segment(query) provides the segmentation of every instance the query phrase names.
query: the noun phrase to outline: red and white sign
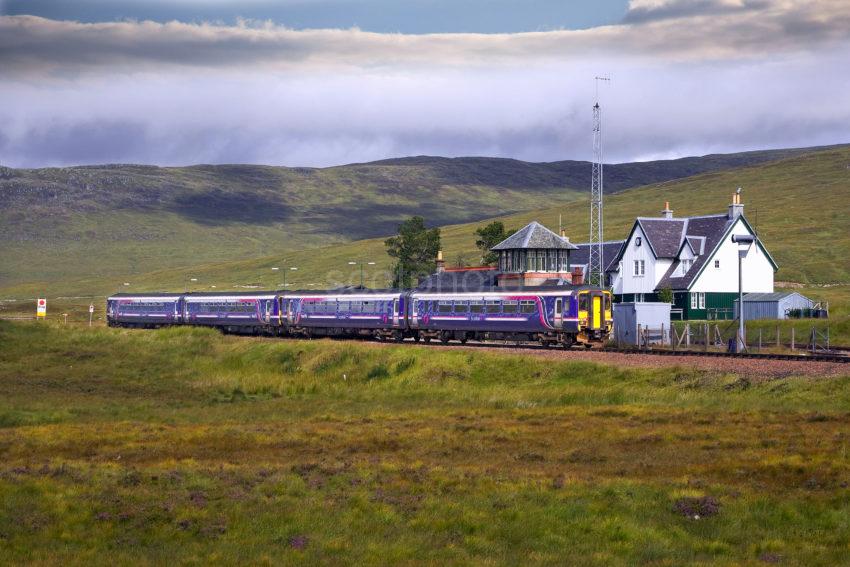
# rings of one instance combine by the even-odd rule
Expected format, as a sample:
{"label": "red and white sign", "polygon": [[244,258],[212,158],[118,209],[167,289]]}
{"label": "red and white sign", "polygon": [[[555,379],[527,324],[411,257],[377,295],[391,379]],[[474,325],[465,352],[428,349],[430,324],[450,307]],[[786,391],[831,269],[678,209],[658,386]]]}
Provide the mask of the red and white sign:
{"label": "red and white sign", "polygon": [[46,299],[40,297],[37,301],[37,317],[42,318],[46,317]]}

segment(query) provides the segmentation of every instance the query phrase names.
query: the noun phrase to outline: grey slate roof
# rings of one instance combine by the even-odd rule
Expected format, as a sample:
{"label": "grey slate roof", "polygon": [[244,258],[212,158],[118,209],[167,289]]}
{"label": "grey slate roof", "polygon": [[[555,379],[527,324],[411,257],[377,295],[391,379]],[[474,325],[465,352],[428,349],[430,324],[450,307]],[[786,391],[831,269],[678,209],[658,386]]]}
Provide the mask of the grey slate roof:
{"label": "grey slate roof", "polygon": [[559,236],[536,221],[533,221],[491,249],[495,251],[502,250],[527,249],[560,249],[575,250],[577,247]]}
{"label": "grey slate roof", "polygon": [[[679,268],[680,262],[674,261],[668,270],[658,283],[656,290],[664,289],[668,287],[674,290],[684,290],[688,288],[710,258],[711,254],[720,242],[726,232],[734,222],[734,219],[730,220],[726,214],[720,214],[698,217],[691,217],[682,219],[684,226],[683,230],[685,238],[690,237],[705,237],[703,253],[696,257],[688,272],[683,276],[672,276]],[[671,256],[675,257],[678,253],[678,249]]]}
{"label": "grey slate roof", "polygon": [[761,293],[750,293],[744,294],[744,302],[769,301],[778,301],[787,297],[795,295],[798,295],[803,298],[809,300],[807,298],[798,292],[790,291],[785,291],[783,292]]}
{"label": "grey slate roof", "polygon": [[686,236],[687,240],[689,244],[694,251],[698,255],[705,253],[704,247],[705,243],[705,237],[690,236]]}
{"label": "grey slate roof", "polygon": [[683,238],[685,225],[685,219],[642,218],[638,218],[637,221],[642,229],[649,244],[658,258],[674,258],[677,254]]}
{"label": "grey slate roof", "polygon": [[[603,260],[606,265],[605,272],[616,269],[620,250],[626,241],[618,240],[616,241],[609,241],[603,242]],[[589,243],[580,243],[576,245],[576,249],[570,253],[570,262],[571,266],[577,266],[586,267],[589,262],[589,256],[590,252]]]}

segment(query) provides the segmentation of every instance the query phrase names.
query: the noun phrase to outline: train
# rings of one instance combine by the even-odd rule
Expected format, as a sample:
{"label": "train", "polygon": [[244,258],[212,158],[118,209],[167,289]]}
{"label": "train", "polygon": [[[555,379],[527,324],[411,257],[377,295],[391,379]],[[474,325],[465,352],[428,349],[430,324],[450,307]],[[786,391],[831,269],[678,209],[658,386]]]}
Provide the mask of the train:
{"label": "train", "polygon": [[370,338],[388,341],[442,342],[493,341],[531,342],[568,348],[574,345],[594,346],[605,343],[613,330],[611,291],[591,286],[548,286],[466,292],[376,290],[356,287],[321,291],[265,291],[212,293],[208,292],[117,294],[107,297],[107,324],[112,327],[149,328],[177,325],[214,327],[226,333],[300,337]]}

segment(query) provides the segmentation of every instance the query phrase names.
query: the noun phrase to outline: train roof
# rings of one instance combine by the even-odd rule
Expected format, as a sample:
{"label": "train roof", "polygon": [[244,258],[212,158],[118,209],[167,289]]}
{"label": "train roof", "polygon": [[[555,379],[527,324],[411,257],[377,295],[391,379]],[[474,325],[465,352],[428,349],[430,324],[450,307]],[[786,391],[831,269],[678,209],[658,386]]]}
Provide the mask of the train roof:
{"label": "train roof", "polygon": [[335,289],[325,290],[311,289],[280,292],[283,296],[322,295],[334,296],[347,295],[399,295],[406,292],[404,290],[387,288],[381,289],[364,288],[356,287],[346,287]]}
{"label": "train roof", "polygon": [[168,292],[148,292],[132,293],[122,292],[109,295],[107,299],[120,298],[149,298],[154,297],[177,298],[186,295],[182,293]]}

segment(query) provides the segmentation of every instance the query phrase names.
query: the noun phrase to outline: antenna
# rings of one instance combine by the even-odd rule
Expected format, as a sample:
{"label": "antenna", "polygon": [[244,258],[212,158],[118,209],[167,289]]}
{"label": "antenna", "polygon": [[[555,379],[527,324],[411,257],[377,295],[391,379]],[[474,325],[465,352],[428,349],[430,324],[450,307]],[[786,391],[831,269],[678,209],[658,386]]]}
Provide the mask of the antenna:
{"label": "antenna", "polygon": [[605,283],[604,271],[603,236],[603,162],[602,137],[601,108],[599,102],[599,81],[610,82],[610,77],[595,76],[595,91],[596,99],[593,108],[593,149],[594,157],[592,167],[590,217],[588,276],[587,280],[589,284],[604,287]]}

